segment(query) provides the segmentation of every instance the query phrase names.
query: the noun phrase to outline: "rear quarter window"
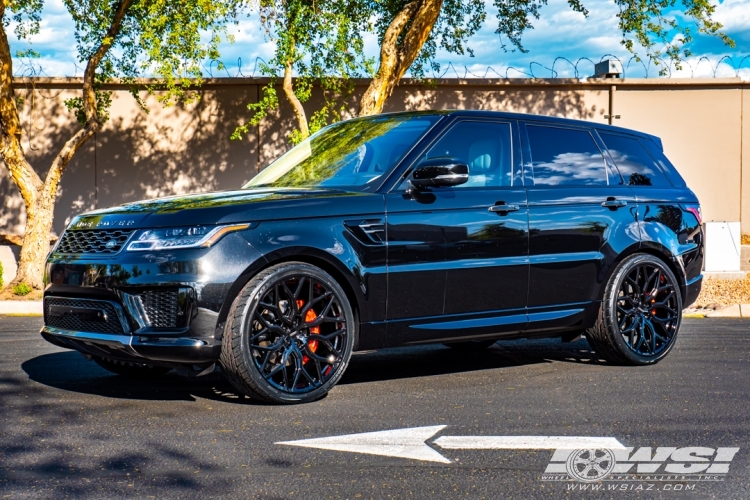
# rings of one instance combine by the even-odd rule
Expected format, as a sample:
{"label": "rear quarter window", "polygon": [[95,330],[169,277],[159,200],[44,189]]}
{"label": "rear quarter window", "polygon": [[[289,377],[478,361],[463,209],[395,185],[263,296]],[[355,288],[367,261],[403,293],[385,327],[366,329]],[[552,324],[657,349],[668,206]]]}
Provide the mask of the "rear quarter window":
{"label": "rear quarter window", "polygon": [[671,184],[653,158],[640,142],[635,138],[600,131],[599,134],[606,146],[614,162],[621,174],[626,184],[633,186],[644,186],[667,187]]}
{"label": "rear quarter window", "polygon": [[664,153],[661,147],[652,140],[648,139],[641,139],[639,141],[643,147],[647,150],[650,155],[674,186],[681,187],[686,187],[685,181]]}

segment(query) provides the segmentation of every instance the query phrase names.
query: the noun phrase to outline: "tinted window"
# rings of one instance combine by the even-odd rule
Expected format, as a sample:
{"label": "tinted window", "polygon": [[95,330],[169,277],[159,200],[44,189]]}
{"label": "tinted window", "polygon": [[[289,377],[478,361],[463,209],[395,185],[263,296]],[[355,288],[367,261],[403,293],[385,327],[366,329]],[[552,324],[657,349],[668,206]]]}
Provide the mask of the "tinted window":
{"label": "tinted window", "polygon": [[608,185],[607,172],[603,156],[589,131],[530,125],[526,127],[530,145],[534,180],[535,186],[590,185]]}
{"label": "tinted window", "polygon": [[665,155],[660,147],[653,141],[649,139],[643,139],[638,141],[647,151],[674,186],[686,186],[685,181],[669,160]]}
{"label": "tinted window", "polygon": [[637,139],[624,136],[600,132],[601,137],[608,149],[626,184],[633,186],[669,186],[670,184],[653,159],[644,148]]}
{"label": "tinted window", "polygon": [[267,187],[333,187],[364,191],[375,187],[378,180],[393,167],[440,117],[436,115],[403,115],[399,116],[382,116],[344,121],[325,128],[299,144],[274,162],[244,186],[244,188]]}
{"label": "tinted window", "polygon": [[501,123],[470,121],[461,121],[450,128],[426,154],[424,158],[451,157],[459,159],[469,165],[469,180],[464,184],[455,187],[482,187],[509,186],[513,185],[511,129],[509,123]]}

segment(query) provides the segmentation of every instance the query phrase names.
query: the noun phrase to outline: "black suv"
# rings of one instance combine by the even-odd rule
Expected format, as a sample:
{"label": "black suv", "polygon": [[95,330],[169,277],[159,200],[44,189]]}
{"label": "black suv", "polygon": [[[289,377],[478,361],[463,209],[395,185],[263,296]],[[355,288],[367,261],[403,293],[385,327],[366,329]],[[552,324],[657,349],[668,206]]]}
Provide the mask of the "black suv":
{"label": "black suv", "polygon": [[159,375],[174,368],[183,373],[202,374],[219,362],[226,377],[241,393],[270,402],[299,402],[319,399],[340,380],[353,351],[438,342],[457,349],[483,349],[498,340],[525,337],[560,337],[569,341],[583,334],[599,355],[612,363],[646,365],[664,358],[676,342],[683,306],[694,302],[700,290],[703,255],[700,207],[697,198],[665,156],[659,138],[630,130],[586,122],[538,116],[478,111],[435,111],[390,114],[346,121],[329,126],[286,153],[239,190],[163,198],[83,214],[72,221],[50,255],[46,269],[43,337],[55,345],[75,349],[114,373],[138,376]]}

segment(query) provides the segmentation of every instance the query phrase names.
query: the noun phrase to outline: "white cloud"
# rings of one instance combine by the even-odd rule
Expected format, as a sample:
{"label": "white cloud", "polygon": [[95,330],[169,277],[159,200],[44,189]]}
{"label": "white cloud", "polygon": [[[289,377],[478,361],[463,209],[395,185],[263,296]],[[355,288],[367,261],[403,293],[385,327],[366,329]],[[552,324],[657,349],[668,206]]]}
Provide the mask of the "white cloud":
{"label": "white cloud", "polygon": [[746,0],[726,0],[722,3],[716,5],[716,10],[714,16],[714,20],[720,22],[728,32],[733,33],[750,32],[750,3]]}
{"label": "white cloud", "polygon": [[[627,77],[643,77],[646,72],[620,44],[621,34],[617,26],[618,9],[613,0],[583,0],[589,12],[588,18],[571,10],[567,0],[549,0],[549,4],[541,8],[541,19],[534,22],[535,28],[526,32],[523,37],[523,43],[528,52],[513,51],[509,44],[507,52],[502,49],[500,37],[495,32],[497,21],[492,3],[487,0],[487,19],[481,30],[468,42],[476,57],[454,55],[439,49],[435,59],[442,65],[441,74],[447,70],[446,77],[483,75],[523,76],[527,72],[539,77],[548,77],[555,74],[559,77],[588,76],[593,72],[593,64],[609,53],[623,60]],[[77,60],[73,25],[61,0],[51,0],[44,3],[42,33],[34,39],[31,47],[45,56],[37,62],[48,76],[72,76],[83,71]],[[254,12],[237,24],[229,26],[228,31],[235,36],[236,43],[222,45],[222,60],[228,69],[224,72],[211,67],[212,76],[259,76],[256,66],[258,58],[267,61],[273,56],[274,46],[266,37]],[[726,31],[738,42],[738,48],[733,51],[710,37],[698,36],[693,48],[696,58],[708,54],[716,61],[721,57],[713,54],[734,54],[737,65],[742,56],[750,54],[750,0],[726,0],[716,6],[715,20],[724,24]],[[380,52],[375,35],[369,33],[364,35],[367,56],[376,58]],[[23,50],[29,47],[26,41],[17,41],[11,37],[12,51]],[[707,74],[708,66],[705,62],[698,65],[696,60],[695,76]],[[657,76],[658,71],[651,67],[648,76]],[[729,70],[721,67],[716,76]],[[750,60],[746,60],[743,67],[750,66]],[[452,62],[455,72],[447,66]],[[21,61],[14,61],[17,69]],[[685,70],[676,74],[686,75]]]}

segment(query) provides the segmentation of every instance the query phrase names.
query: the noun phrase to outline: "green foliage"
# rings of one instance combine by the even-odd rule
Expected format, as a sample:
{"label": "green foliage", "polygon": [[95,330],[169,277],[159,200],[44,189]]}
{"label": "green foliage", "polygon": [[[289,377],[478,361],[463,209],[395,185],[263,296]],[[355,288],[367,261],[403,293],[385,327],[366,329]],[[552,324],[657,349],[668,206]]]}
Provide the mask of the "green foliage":
{"label": "green foliage", "polygon": [[[191,89],[202,84],[202,65],[205,60],[219,60],[218,47],[223,38],[232,40],[226,33],[226,25],[234,19],[245,0],[133,0],[125,15],[119,33],[109,37],[108,32],[120,3],[109,0],[63,0],[74,22],[76,42],[80,61],[86,65],[102,44],[109,47],[97,69],[95,85],[99,118],[106,121],[111,103],[111,94],[101,91],[101,84],[118,78],[130,85],[131,93],[143,110],[147,110],[135,86],[136,78],[151,74],[162,82],[157,86],[148,87],[151,92],[157,88],[165,91],[158,98],[165,105],[195,101],[199,95]],[[66,108],[75,113],[79,122],[85,122],[82,98],[76,98],[65,101]]]}
{"label": "green foliage", "polygon": [[39,33],[41,18],[41,13],[43,6],[43,0],[14,0],[4,2],[3,1],[4,9],[10,12],[10,15],[3,15],[2,20],[4,28],[10,27],[11,22],[15,24],[14,32],[18,39],[26,39]]}
{"label": "green foliage", "polygon": [[0,264],[0,289],[2,288],[4,284],[3,275],[3,267],[1,261]]}
{"label": "green foliage", "polygon": [[[421,51],[409,70],[412,78],[425,79],[428,68],[435,72],[440,72],[440,64],[434,60],[437,50],[441,48],[450,53],[461,55],[468,53],[473,58],[473,51],[467,44],[469,38],[477,32],[486,18],[485,4],[484,0],[444,0],[440,15]],[[376,17],[375,29],[381,41],[389,25],[393,19],[411,0],[373,0],[371,2],[373,12]]]}
{"label": "green foliage", "polygon": [[15,57],[20,59],[21,58],[36,59],[41,58],[41,54],[33,49],[29,48],[29,49],[21,51],[22,50],[16,51]]}
{"label": "green foliage", "polygon": [[[721,31],[722,25],[710,19],[716,7],[706,0],[617,0],[613,0],[619,9],[618,18],[618,26],[622,34],[621,44],[639,60],[638,44],[646,50],[645,56],[658,66],[662,65],[661,56],[665,55],[679,70],[682,58],[689,57],[692,52],[684,46],[693,40],[692,31],[696,28],[701,33],[717,37],[730,47],[735,47],[734,42]],[[497,33],[507,38],[516,49],[526,52],[521,42],[521,37],[524,31],[533,28],[532,21],[540,18],[540,9],[548,0],[492,0],[497,9],[498,25]],[[587,17],[588,13],[581,0],[568,0],[571,9]],[[663,75],[667,70],[663,66],[659,72]]]}
{"label": "green foliage", "polygon": [[32,287],[23,282],[20,283],[12,287],[12,293],[17,296],[25,296],[32,292]]}
{"label": "green foliage", "polygon": [[[734,42],[721,31],[722,25],[710,19],[716,7],[708,0],[613,0],[619,9],[618,26],[622,33],[622,45],[639,59],[638,44],[647,50],[645,56],[658,66],[663,54],[680,70],[680,60],[692,54],[684,45],[693,40],[693,31],[717,37],[730,47],[734,47]],[[481,26],[486,17],[487,4],[482,0],[445,0],[441,14],[430,36],[410,69],[411,76],[423,79],[427,67],[438,73],[440,65],[433,61],[436,51],[439,47],[454,54],[474,53],[466,45],[467,41]],[[526,52],[521,40],[523,33],[529,29],[533,29],[533,21],[540,18],[541,8],[547,4],[547,0],[492,0],[498,22],[496,32],[502,40],[507,39],[512,47],[500,42],[503,50],[516,50]],[[376,28],[381,40],[391,20],[410,0],[372,0],[377,17]],[[583,0],[567,0],[572,11],[588,16]]]}
{"label": "green foliage", "polygon": [[[96,94],[97,114],[101,121],[107,121],[109,118],[109,109],[111,105],[111,92],[102,91],[102,82],[100,74],[96,74],[95,79],[94,87]],[[77,97],[65,100],[64,103],[67,109],[75,114],[78,123],[85,126],[86,120],[83,105],[83,97]],[[136,97],[142,109],[145,107],[140,101],[140,97]]]}
{"label": "green foliage", "polygon": [[[712,20],[711,16],[715,11],[715,6],[708,0],[681,0],[680,5],[674,0],[614,0],[620,9],[618,24],[622,32],[621,44],[629,51],[637,56],[635,42],[644,47],[648,58],[658,66],[663,52],[677,69],[681,69],[680,61],[693,53],[684,46],[693,40],[693,29],[697,29],[699,33],[717,37],[730,47],[735,47],[734,41],[721,31],[722,25]],[[664,74],[667,68],[662,68],[659,74]]]}
{"label": "green foliage", "polygon": [[[273,58],[260,66],[260,72],[271,77],[271,82],[262,89],[262,96],[259,102],[247,105],[252,114],[248,122],[236,128],[231,138],[236,140],[280,105],[277,92],[278,78],[290,65],[297,77],[294,82],[293,92],[302,104],[310,99],[315,82],[319,82],[323,93],[323,104],[307,119],[311,134],[329,123],[340,120],[345,108],[344,100],[354,91],[354,78],[373,74],[374,62],[364,56],[363,34],[370,29],[371,5],[360,0],[318,0],[314,2],[307,0],[260,0],[258,11],[268,39],[275,43],[276,48]],[[300,130],[296,130],[288,137],[294,145],[305,138]]]}

